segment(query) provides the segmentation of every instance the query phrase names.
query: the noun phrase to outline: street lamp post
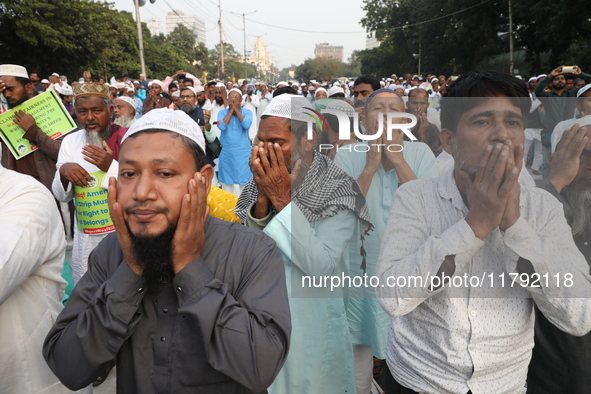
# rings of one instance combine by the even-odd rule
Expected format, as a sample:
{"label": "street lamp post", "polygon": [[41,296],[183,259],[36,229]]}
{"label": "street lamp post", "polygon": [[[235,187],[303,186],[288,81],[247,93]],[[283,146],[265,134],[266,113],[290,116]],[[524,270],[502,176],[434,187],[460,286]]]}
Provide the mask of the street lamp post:
{"label": "street lamp post", "polygon": [[[139,5],[140,0],[134,0],[136,15],[136,19],[138,35],[138,39],[140,55],[141,71],[144,76],[146,76],[146,72],[144,56],[143,38],[142,33],[140,15],[140,10],[139,12],[140,3]],[[145,0],[142,3],[143,6],[145,4]]]}
{"label": "street lamp post", "polygon": [[257,12],[257,10],[256,10],[246,14],[244,13],[242,14],[243,18],[243,29],[244,49],[244,69],[245,75],[244,77],[246,80],[247,76],[247,69],[246,42],[246,35],[245,20],[245,16]]}

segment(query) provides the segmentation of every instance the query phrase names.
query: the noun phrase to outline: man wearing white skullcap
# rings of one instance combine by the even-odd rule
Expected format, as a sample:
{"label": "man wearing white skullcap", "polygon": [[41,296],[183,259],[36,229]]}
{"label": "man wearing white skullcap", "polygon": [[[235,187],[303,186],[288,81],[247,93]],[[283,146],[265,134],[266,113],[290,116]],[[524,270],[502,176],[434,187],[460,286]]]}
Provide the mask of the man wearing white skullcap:
{"label": "man wearing white skullcap", "polygon": [[223,190],[225,190],[237,196],[239,196],[243,188],[252,176],[248,163],[251,145],[249,135],[249,130],[251,126],[253,118],[253,114],[251,110],[245,108],[241,108],[242,94],[239,89],[235,88],[230,90],[228,97],[229,108],[219,110],[217,119],[220,135],[219,139],[223,147],[219,159],[218,178]]}
{"label": "man wearing white skullcap", "polygon": [[205,141],[200,128],[186,113],[168,109],[155,109],[135,122],[121,144],[119,178],[110,178],[109,207],[116,229],[93,252],[88,272],[79,283],[46,339],[42,353],[53,371],[69,388],[83,387],[104,377],[116,362],[118,392],[133,393],[177,392],[264,393],[284,363],[288,351],[291,326],[285,278],[280,254],[274,242],[265,234],[209,216],[206,201],[214,169],[205,163]]}
{"label": "man wearing white skullcap", "polygon": [[136,110],[135,109],[136,103],[134,99],[128,96],[124,95],[114,100],[114,112],[115,118],[113,122],[118,125],[125,128],[129,128],[133,123],[135,119]]}
{"label": "man wearing white skullcap", "polygon": [[226,87],[222,82],[218,82],[211,90],[211,101],[212,107],[210,111],[211,113],[210,117],[213,123],[212,128],[216,133],[216,135],[218,138],[222,135],[217,125],[217,121],[219,112],[220,111],[228,107],[228,96],[227,92]]}
{"label": "man wearing white skullcap", "polygon": [[[31,176],[39,181],[50,190],[53,177],[55,173],[58,154],[63,138],[53,140],[44,133],[38,126],[33,116],[20,110],[15,113],[14,122],[27,132],[22,136],[39,149],[17,161],[4,142],[0,140],[0,159],[3,167]],[[0,66],[0,93],[7,99],[8,108],[12,109],[30,99],[38,94],[30,80],[26,69],[20,65],[5,64]]]}
{"label": "man wearing white skullcap", "polygon": [[163,89],[162,88],[162,82],[158,80],[152,80],[147,93],[147,96],[143,103],[142,114],[144,115],[150,111],[157,108],[166,108],[172,103],[169,99],[162,96]]}
{"label": "man wearing white skullcap", "polygon": [[308,121],[313,122],[307,98],[284,93],[273,98],[262,116],[257,136],[259,144],[253,148],[250,160],[253,178],[246,186],[234,211],[248,226],[261,229],[276,241],[281,251],[290,282],[290,307],[293,325],[291,349],[285,365],[269,389],[269,394],[314,393],[355,393],[352,345],[344,305],[345,290],[338,286],[333,289],[329,287],[312,288],[303,284],[304,278],[345,275],[349,268],[349,258],[347,247],[352,237],[365,236],[370,227],[368,208],[357,183],[329,159],[315,150],[317,126],[313,123],[314,134],[307,139]]}

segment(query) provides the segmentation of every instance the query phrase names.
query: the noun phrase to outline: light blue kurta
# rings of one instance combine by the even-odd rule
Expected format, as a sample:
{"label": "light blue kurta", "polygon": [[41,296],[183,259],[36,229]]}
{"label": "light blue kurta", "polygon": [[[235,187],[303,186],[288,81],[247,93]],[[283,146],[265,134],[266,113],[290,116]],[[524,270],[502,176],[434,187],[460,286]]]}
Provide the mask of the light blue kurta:
{"label": "light blue kurta", "polygon": [[220,135],[219,139],[222,146],[222,150],[219,158],[218,173],[218,178],[220,182],[227,184],[235,184],[244,185],[249,181],[252,176],[248,163],[251,151],[251,145],[249,135],[249,129],[252,123],[252,111],[247,109],[241,108],[241,112],[244,118],[241,123],[236,115],[232,116],[228,125],[224,124],[224,119],[228,113],[228,108],[218,111],[218,119],[219,123],[217,126],[220,131]]}
{"label": "light blue kurta", "polygon": [[[375,357],[385,359],[388,331],[391,325],[391,317],[384,312],[376,298],[374,287],[351,287],[347,309],[347,313],[352,339],[354,345],[361,344],[371,346]],[[376,269],[382,238],[385,232],[394,193],[397,189],[400,181],[394,169],[386,173],[381,165],[373,178],[366,199],[374,229],[365,237],[364,245],[367,255],[366,265],[368,277],[376,275]],[[436,160],[431,150],[426,144],[419,142],[405,142],[403,154],[410,167],[418,178],[434,178],[438,176]],[[353,144],[350,151],[341,148],[335,158],[335,164],[356,179],[361,175],[366,163],[367,153],[355,152]],[[363,272],[360,268],[362,259],[360,253],[361,242],[358,227],[349,246],[351,267],[349,271],[351,276],[363,276]],[[355,145],[367,145],[367,141]]]}
{"label": "light blue kurta", "polygon": [[338,275],[347,274],[349,264],[348,257],[348,245],[357,225],[357,218],[351,210],[341,210],[336,216],[309,223],[295,203],[290,203],[269,222],[264,231],[276,241],[284,259],[292,322],[292,328],[290,348],[286,363],[269,389],[269,394],[295,394],[355,393],[353,354],[342,289],[335,289],[332,293],[330,287],[310,288],[301,286],[303,277],[307,275]]}

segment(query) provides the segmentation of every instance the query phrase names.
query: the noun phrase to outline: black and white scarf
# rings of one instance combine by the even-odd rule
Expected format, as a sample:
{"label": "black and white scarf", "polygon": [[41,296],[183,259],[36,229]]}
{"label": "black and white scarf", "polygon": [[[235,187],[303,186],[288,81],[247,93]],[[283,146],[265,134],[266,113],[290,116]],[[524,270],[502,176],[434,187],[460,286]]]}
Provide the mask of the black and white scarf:
{"label": "black and white scarf", "polygon": [[[361,269],[366,272],[366,255],[363,244],[364,236],[374,228],[371,222],[369,210],[364,196],[356,180],[339,168],[329,158],[314,151],[313,161],[309,169],[299,187],[292,190],[292,200],[302,212],[309,222],[316,221],[336,215],[338,211],[348,209],[354,212],[359,220],[360,228],[360,235],[362,243],[360,253],[362,257]],[[249,207],[256,202],[258,194],[258,188],[252,177],[243,190],[235,208],[236,214],[245,224]],[[272,215],[276,214],[276,208],[271,206]]]}

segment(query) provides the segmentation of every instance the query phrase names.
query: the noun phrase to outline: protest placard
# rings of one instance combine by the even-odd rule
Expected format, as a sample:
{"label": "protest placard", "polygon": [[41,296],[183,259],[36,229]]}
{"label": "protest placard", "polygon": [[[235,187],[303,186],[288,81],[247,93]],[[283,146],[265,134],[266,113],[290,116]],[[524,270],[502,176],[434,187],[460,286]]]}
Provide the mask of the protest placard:
{"label": "protest placard", "polygon": [[109,192],[100,186],[105,173],[101,171],[88,174],[93,178],[87,187],[74,186],[74,202],[76,211],[78,230],[85,234],[103,234],[111,232],[115,230],[113,223],[110,216],[107,197]]}
{"label": "protest placard", "polygon": [[21,110],[30,115],[34,118],[37,125],[42,131],[52,139],[56,139],[76,129],[76,125],[54,90],[49,90],[30,99],[18,106],[0,115],[0,138],[5,142],[9,149],[17,160],[35,151],[38,147],[30,143],[27,139],[22,136],[27,132],[14,122],[15,112]]}

